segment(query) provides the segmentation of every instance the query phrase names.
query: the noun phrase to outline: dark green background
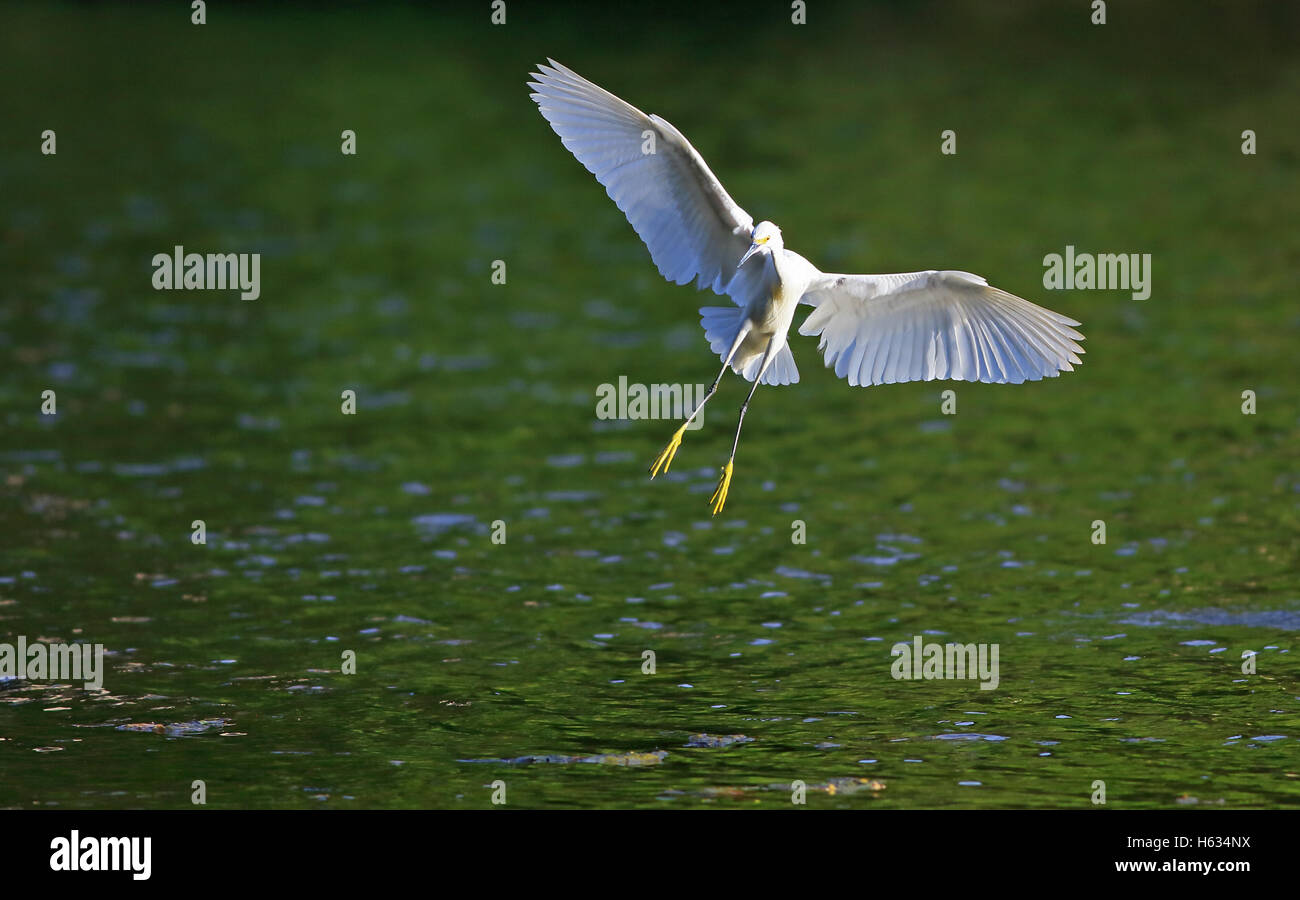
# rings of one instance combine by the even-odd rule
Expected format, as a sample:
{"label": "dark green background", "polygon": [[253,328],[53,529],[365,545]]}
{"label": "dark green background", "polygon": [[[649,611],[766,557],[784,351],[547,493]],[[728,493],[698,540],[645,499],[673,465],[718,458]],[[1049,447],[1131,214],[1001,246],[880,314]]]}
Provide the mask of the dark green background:
{"label": "dark green background", "polygon": [[[15,807],[183,807],[202,778],[212,807],[487,807],[492,780],[506,780],[509,806],[789,806],[788,783],[807,782],[810,807],[1087,806],[1099,778],[1111,807],[1296,805],[1298,524],[1296,228],[1300,77],[1295,4],[1111,3],[1106,26],[1091,26],[1088,3],[810,4],[807,26],[790,25],[788,3],[554,5],[510,1],[506,26],[489,25],[490,4],[328,7],[210,3],[205,27],[190,25],[188,4],[5,5],[0,30],[0,638],[103,642],[111,655],[104,693],[36,682],[0,688],[0,805]],[[539,116],[523,82],[547,55],[680,127],[748,212],[781,224],[788,245],[825,269],[860,273],[959,268],[1083,321],[1088,356],[1073,375],[1018,387],[929,383],[854,390],[822,368],[812,339],[792,339],[803,382],[755,396],[726,513],[711,521],[707,506],[743,387],[731,377],[663,481],[644,475],[672,422],[597,423],[594,391],[604,382],[707,383],[715,371],[694,310],[725,300],[662,282],[628,224]],[[889,645],[914,636],[1001,644],[1001,686],[891,680]],[[153,292],[149,259],[178,243],[195,252],[261,252],[262,298],[248,303],[229,292]],[[1042,290],[1043,255],[1078,250],[1153,254],[1153,293]],[[220,720],[156,735],[118,727]],[[941,389],[957,388],[958,415],[939,415]],[[357,156],[339,154],[341,130],[357,131]],[[57,156],[38,153],[43,129],[57,130]],[[958,132],[957,156],[938,153],[943,129]],[[358,652],[358,675],[338,674],[342,651]],[[38,414],[45,389],[57,390],[58,416]],[[358,391],[358,415],[339,414],[344,389]],[[191,520],[207,522],[208,545],[190,544]],[[1244,128],[1258,133],[1258,155],[1239,152]],[[1259,651],[1257,675],[1241,674],[1242,651]],[[507,261],[508,284],[489,283],[494,259]],[[1241,414],[1242,391],[1257,392],[1258,415]],[[640,674],[645,649],[657,652],[657,675]],[[1090,542],[1095,519],[1107,522],[1108,544]],[[793,520],[806,523],[807,545],[790,543]],[[504,546],[488,540],[495,520],[508,523]]]}

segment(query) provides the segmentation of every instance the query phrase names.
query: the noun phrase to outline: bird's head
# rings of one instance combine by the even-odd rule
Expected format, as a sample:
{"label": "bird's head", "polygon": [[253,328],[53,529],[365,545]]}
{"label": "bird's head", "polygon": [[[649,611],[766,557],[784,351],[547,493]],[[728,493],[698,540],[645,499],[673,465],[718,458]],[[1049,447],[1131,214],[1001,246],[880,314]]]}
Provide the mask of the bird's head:
{"label": "bird's head", "polygon": [[764,220],[753,229],[751,240],[751,245],[738,264],[739,269],[751,256],[761,251],[773,252],[783,248],[781,231],[774,223]]}

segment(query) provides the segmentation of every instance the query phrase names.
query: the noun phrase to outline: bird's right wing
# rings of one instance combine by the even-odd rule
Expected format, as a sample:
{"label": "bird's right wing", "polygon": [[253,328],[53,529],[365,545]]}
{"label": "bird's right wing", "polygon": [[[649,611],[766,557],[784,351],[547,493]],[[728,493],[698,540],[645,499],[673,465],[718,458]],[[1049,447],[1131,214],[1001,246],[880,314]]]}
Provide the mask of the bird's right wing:
{"label": "bird's right wing", "polygon": [[1075,342],[1085,338],[1073,328],[1078,322],[988,285],[982,277],[953,270],[881,275],[818,275],[800,300],[816,307],[799,328],[800,335],[819,335],[827,366],[856,386],[942,379],[1015,384],[1055,376],[1081,363],[1078,355],[1085,351]]}
{"label": "bird's right wing", "polygon": [[551,59],[549,65],[539,64],[530,95],[569,151],[598,179],[649,249],[652,259],[665,279],[682,285],[696,278],[699,288],[710,287],[717,294],[729,294],[741,306],[768,281],[760,266],[747,261],[744,272],[738,273],[737,264],[750,246],[753,218],[734,202],[694,148],[674,126],[657,115],[648,115]]}

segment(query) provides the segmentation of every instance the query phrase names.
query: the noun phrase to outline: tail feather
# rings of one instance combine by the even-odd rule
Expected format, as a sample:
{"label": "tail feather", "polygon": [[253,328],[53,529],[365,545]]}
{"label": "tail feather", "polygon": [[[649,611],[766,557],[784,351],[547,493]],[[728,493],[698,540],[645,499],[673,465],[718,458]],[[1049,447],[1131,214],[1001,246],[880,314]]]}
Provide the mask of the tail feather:
{"label": "tail feather", "polygon": [[[761,383],[776,386],[794,384],[799,383],[799,374],[792,353],[788,344],[783,342],[764,375]],[[750,376],[746,375],[749,380],[753,380]],[[761,361],[761,356],[757,358]]]}

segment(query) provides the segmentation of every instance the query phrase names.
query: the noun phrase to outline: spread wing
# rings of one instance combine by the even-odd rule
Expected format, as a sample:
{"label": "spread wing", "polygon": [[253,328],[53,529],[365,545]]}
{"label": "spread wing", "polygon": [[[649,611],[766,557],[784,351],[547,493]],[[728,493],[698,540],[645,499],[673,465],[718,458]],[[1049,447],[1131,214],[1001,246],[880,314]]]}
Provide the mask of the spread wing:
{"label": "spread wing", "polygon": [[1053,377],[1080,364],[1082,334],[1072,329],[1078,322],[989,285],[982,277],[957,270],[880,275],[819,275],[800,300],[816,307],[799,328],[802,335],[820,335],[819,349],[824,351],[826,365],[852,385],[864,386],[914,381],[946,380],[1015,383]]}
{"label": "spread wing", "polygon": [[646,114],[553,60],[538,65],[530,95],[569,151],[596,177],[642,239],[663,277],[680,285],[696,279],[698,287],[729,295],[743,307],[755,292],[770,288],[771,275],[752,260],[738,273],[737,264],[752,242],[753,218],[733,201],[697,151],[675,127],[657,115]]}

